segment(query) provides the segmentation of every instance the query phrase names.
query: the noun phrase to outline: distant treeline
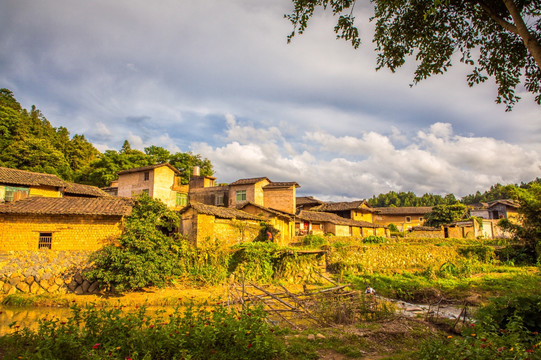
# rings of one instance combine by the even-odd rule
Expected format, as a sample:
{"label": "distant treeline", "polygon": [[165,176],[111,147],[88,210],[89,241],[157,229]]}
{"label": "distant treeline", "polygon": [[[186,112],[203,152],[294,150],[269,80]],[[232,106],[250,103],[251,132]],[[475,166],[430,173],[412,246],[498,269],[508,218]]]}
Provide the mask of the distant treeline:
{"label": "distant treeline", "polygon": [[[507,199],[512,197],[506,185],[497,184],[490,187],[490,189],[482,193],[478,190],[476,193],[465,196],[460,200],[456,198],[454,194],[449,194],[445,196],[431,194],[427,193],[419,197],[413,192],[398,192],[391,191],[387,193],[374,196],[368,200],[369,204],[374,207],[394,207],[410,206],[415,207],[422,206],[451,205],[460,202],[466,205],[503,199]],[[529,183],[514,184],[512,185],[522,188],[529,188],[531,183],[541,183],[541,178],[537,178]]]}
{"label": "distant treeline", "polygon": [[132,149],[127,139],[119,151],[108,150],[101,154],[83,135],[74,134],[70,139],[70,133],[66,127],[54,128],[41,112],[34,106],[29,110],[23,109],[10,90],[3,88],[0,92],[0,166],[23,170],[55,174],[65,180],[102,187],[107,186],[117,177],[117,172],[126,169],[168,162],[185,174],[182,178],[182,183],[187,183],[194,166],[200,166],[202,175],[212,175],[213,171],[211,162],[197,154],[179,152],[174,154],[159,146],[152,146],[145,148],[144,152]]}

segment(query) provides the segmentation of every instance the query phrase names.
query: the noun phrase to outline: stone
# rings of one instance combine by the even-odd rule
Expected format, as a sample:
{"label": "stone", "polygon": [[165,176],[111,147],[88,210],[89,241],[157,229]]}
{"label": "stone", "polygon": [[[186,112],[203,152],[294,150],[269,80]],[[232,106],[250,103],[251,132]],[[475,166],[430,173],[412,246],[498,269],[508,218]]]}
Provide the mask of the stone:
{"label": "stone", "polygon": [[65,284],[63,279],[59,277],[57,277],[54,279],[54,283],[59,286],[61,286]]}
{"label": "stone", "polygon": [[80,285],[78,286],[77,286],[74,292],[76,293],[74,294],[80,295],[84,294],[84,291],[81,285]]}
{"label": "stone", "polygon": [[12,285],[6,293],[6,295],[10,295],[15,294],[17,290],[16,287],[13,286]]}
{"label": "stone", "polygon": [[35,282],[35,280],[33,276],[31,275],[27,276],[26,277],[24,280],[28,285],[30,285]]}
{"label": "stone", "polygon": [[56,284],[54,284],[52,285],[46,289],[48,293],[53,293],[57,292],[60,287]]}
{"label": "stone", "polygon": [[8,283],[5,283],[2,288],[2,291],[5,293],[7,293],[13,286]]}
{"label": "stone", "polygon": [[88,280],[84,280],[82,284],[81,285],[82,288],[84,293],[88,293],[88,290],[91,284],[90,283]]}
{"label": "stone", "polygon": [[83,282],[84,281],[82,275],[80,273],[76,273],[78,274],[75,274],[74,279],[80,286]]}
{"label": "stone", "polygon": [[39,284],[42,288],[47,289],[52,285],[47,280],[43,279],[39,281]]}
{"label": "stone", "polygon": [[90,286],[87,291],[91,294],[95,293],[99,291],[99,283],[96,281],[90,285]]}
{"label": "stone", "polygon": [[22,278],[18,276],[14,276],[14,277],[12,276],[9,281],[9,284],[13,286],[15,286],[19,283],[21,282]]}
{"label": "stone", "polygon": [[314,339],[315,341],[315,336],[314,334],[310,334],[307,336],[307,340],[313,341]]}
{"label": "stone", "polygon": [[67,286],[70,291],[75,291],[75,289],[79,286],[77,282],[74,280],[70,282]]}
{"label": "stone", "polygon": [[17,289],[24,293],[28,293],[30,289],[30,286],[25,282],[19,282],[16,286]]}
{"label": "stone", "polygon": [[326,338],[323,334],[319,333],[317,335],[316,333],[316,338],[321,339],[326,339]]}
{"label": "stone", "polygon": [[30,293],[35,294],[37,294],[39,289],[41,289],[41,288],[37,282],[33,282],[30,286]]}

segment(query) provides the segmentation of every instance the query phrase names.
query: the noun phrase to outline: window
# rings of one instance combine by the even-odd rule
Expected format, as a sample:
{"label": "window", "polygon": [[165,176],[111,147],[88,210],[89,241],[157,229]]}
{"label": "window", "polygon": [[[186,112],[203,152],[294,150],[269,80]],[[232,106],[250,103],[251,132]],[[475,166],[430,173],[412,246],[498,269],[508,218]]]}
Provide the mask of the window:
{"label": "window", "polygon": [[38,249],[51,249],[52,237],[52,233],[40,233],[39,236],[38,245]]}
{"label": "window", "polygon": [[224,204],[224,194],[222,193],[218,194],[216,194],[215,203],[216,206],[223,206]]}
{"label": "window", "polygon": [[15,201],[23,199],[28,197],[29,195],[29,189],[27,188],[13,187],[6,186],[5,189],[5,193],[4,200],[7,202]]}
{"label": "window", "polygon": [[236,201],[239,202],[246,201],[246,190],[238,190],[240,191],[236,191]]}
{"label": "window", "polygon": [[186,206],[187,204],[187,194],[179,193],[177,193],[176,196],[176,206]]}
{"label": "window", "polygon": [[405,219],[406,223],[410,223],[411,221],[411,217],[409,216],[408,215]]}
{"label": "window", "polygon": [[419,222],[423,222],[424,218],[423,217],[419,217]]}
{"label": "window", "polygon": [[145,172],[144,173],[144,181],[148,181],[150,177],[149,174],[149,172],[147,171]]}

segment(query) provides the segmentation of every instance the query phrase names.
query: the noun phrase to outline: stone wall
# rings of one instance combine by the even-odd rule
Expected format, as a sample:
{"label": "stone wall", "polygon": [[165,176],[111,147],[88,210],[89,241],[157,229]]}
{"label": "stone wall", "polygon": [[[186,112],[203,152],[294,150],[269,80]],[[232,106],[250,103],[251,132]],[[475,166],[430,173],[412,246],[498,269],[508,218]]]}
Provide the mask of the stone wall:
{"label": "stone wall", "polygon": [[89,282],[82,274],[89,265],[89,251],[61,251],[41,250],[39,251],[14,251],[0,255],[0,294],[7,295],[18,293],[45,294],[63,294],[72,292],[79,295],[99,292],[99,286],[97,282]]}

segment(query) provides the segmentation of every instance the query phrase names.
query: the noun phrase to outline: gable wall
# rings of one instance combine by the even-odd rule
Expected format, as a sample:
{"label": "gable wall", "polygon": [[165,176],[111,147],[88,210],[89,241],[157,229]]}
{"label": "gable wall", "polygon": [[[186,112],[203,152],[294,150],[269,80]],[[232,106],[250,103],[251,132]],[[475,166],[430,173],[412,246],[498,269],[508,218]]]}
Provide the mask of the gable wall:
{"label": "gable wall", "polygon": [[151,196],[154,198],[160,199],[163,202],[170,208],[175,207],[176,203],[176,192],[171,189],[174,184],[175,172],[165,165],[161,167],[155,168],[153,172],[151,172],[151,180],[153,177],[153,190]]}
{"label": "gable wall", "polygon": [[275,209],[294,214],[296,209],[296,189],[293,185],[291,188],[285,189],[263,189],[263,200],[264,206],[270,208]]}
{"label": "gable wall", "polygon": [[144,178],[144,171],[139,172],[123,174],[119,175],[118,184],[118,196],[123,197],[132,197],[132,194],[139,195],[144,189],[148,189],[151,197],[153,196],[154,178],[153,174],[153,170],[149,170],[150,175],[149,180],[145,181]]}

